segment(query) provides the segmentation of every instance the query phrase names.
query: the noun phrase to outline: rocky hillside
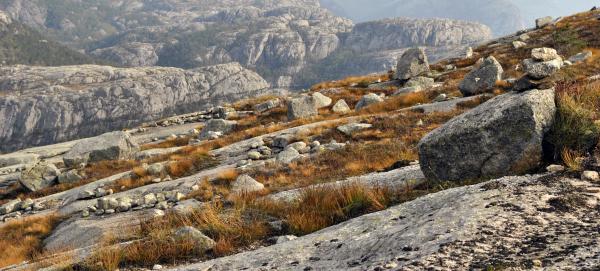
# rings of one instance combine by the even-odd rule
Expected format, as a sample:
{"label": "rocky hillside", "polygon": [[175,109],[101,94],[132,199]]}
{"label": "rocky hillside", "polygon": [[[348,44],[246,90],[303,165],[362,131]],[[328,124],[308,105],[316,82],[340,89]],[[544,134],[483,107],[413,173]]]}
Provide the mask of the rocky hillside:
{"label": "rocky hillside", "polygon": [[67,47],[59,43],[45,37],[38,32],[13,20],[10,16],[0,10],[0,65],[6,65],[23,64],[51,66],[62,65],[91,64],[101,62]]}
{"label": "rocky hillside", "polygon": [[[0,3],[0,7],[14,18],[68,44],[85,50],[90,55],[126,66],[162,66],[192,68],[238,61],[245,67],[256,71],[273,85],[281,87],[306,87],[323,79],[315,68],[334,61],[349,48],[363,47],[363,40],[356,38],[363,30],[353,31],[354,25],[350,20],[339,17],[320,7],[318,1],[169,1],[165,0],[148,2],[132,1],[117,3],[110,1],[80,1],[62,0],[53,2],[9,0]],[[419,22],[407,20],[374,23],[368,27],[381,33],[394,33],[388,39],[403,39],[384,46],[390,50],[398,50],[415,45],[436,47],[439,43],[458,49],[490,38],[489,31],[485,26],[466,23],[460,21],[434,20]],[[388,68],[378,58],[368,65],[374,68],[360,72],[381,72]],[[354,69],[328,73],[336,78],[355,73]],[[435,59],[448,56],[446,48],[431,56]],[[380,57],[393,63],[398,52]],[[411,33],[423,33],[427,36],[440,38],[410,37]],[[357,56],[363,63],[373,56],[362,54]],[[354,39],[346,39],[349,33]]]}
{"label": "rocky hillside", "polygon": [[0,138],[3,143],[0,151],[14,150],[30,146],[43,145],[96,135],[109,131],[117,130],[164,117],[207,109],[217,104],[266,93],[270,85],[257,74],[243,68],[238,63],[233,63],[190,70],[185,70],[174,68],[114,68],[107,66],[82,66],[42,67],[20,66],[0,67],[0,117],[3,121],[0,125]]}
{"label": "rocky hillside", "polygon": [[[80,132],[103,125],[123,124],[118,130],[93,137],[26,149],[0,156],[0,246],[6,251],[0,254],[0,270],[58,269],[63,270],[399,270],[594,270],[598,265],[598,209],[600,205],[600,42],[600,11],[594,10],[557,20],[541,19],[535,29],[496,39],[455,57],[431,63],[425,49],[416,47],[404,51],[398,58],[394,72],[346,78],[318,83],[307,92],[258,95],[197,112],[175,116],[143,124],[127,123],[125,109],[137,120],[151,110],[179,113],[175,107],[199,106],[198,95],[219,99],[223,93],[254,93],[266,82],[236,64],[184,71],[176,68],[118,69],[94,66],[61,69],[17,66],[3,69],[16,80],[6,80],[0,85],[13,90],[12,99],[48,99],[56,109],[78,106],[66,100],[88,96],[83,104],[99,102],[94,111],[76,108],[51,121],[86,118],[94,120],[79,126]],[[7,127],[30,128],[29,120],[53,115],[55,111],[28,111],[26,118]],[[152,99],[153,95],[175,93],[168,105]]]}

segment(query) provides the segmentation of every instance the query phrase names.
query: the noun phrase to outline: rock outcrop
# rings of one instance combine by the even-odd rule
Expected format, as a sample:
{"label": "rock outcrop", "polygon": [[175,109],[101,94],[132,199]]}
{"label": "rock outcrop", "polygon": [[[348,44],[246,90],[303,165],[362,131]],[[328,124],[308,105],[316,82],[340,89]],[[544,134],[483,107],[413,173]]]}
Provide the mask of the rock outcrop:
{"label": "rock outcrop", "polygon": [[406,51],[399,60],[397,66],[396,71],[395,78],[401,80],[407,80],[429,72],[430,70],[428,59],[426,54],[423,48],[413,48]]}
{"label": "rock outcrop", "polygon": [[244,68],[236,62],[191,70],[185,70],[174,68],[117,68],[102,66],[32,67],[26,66],[0,67],[0,120],[0,142],[0,151],[8,151],[30,146],[53,143],[78,138],[94,136],[105,132],[117,130],[163,117],[206,109],[219,103],[255,96],[267,92],[269,84],[257,74]]}
{"label": "rock outcrop", "polygon": [[543,154],[542,143],[545,134],[553,124],[556,109],[553,89],[533,90],[523,93],[510,93],[498,96],[470,111],[453,119],[424,137],[419,144],[419,155],[422,170],[428,179],[436,181],[459,181],[498,177],[509,175],[522,174],[534,169],[540,165]]}
{"label": "rock outcrop", "polygon": [[63,157],[64,164],[68,167],[73,167],[82,164],[110,160],[128,159],[133,158],[134,153],[139,150],[139,146],[134,142],[133,142],[128,133],[119,131],[117,132],[112,132],[96,137],[85,139],[73,146],[70,151],[66,153]]}
{"label": "rock outcrop", "polygon": [[[423,197],[382,211],[357,218],[287,242],[217,259],[175,267],[171,270],[281,270],[483,270],[508,263],[518,266],[531,266],[535,269],[562,270],[589,270],[600,263],[597,257],[600,253],[597,241],[600,236],[594,229],[600,226],[598,214],[595,210],[598,201],[596,195],[582,194],[580,189],[598,189],[598,184],[545,175],[508,177],[475,185],[450,189]],[[573,245],[573,240],[578,240],[577,245]]]}

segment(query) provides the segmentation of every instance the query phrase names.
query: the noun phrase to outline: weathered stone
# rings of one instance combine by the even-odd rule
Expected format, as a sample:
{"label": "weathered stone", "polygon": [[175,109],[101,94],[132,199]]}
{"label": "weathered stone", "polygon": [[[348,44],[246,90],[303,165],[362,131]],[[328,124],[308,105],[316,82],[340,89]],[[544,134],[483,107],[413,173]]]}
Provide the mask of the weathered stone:
{"label": "weathered stone", "polygon": [[174,233],[174,237],[178,240],[185,241],[189,241],[193,242],[195,249],[203,253],[207,251],[212,249],[216,244],[216,242],[205,235],[200,231],[193,227],[188,226],[177,229]]}
{"label": "weathered stone", "polygon": [[427,56],[423,48],[411,48],[403,54],[398,62],[395,77],[396,79],[405,80],[430,72],[430,70]]}
{"label": "weathered stone", "polygon": [[316,92],[312,94],[312,96],[315,101],[317,109],[318,109],[330,106],[332,103],[332,99],[318,92]]}
{"label": "weathered stone", "polygon": [[278,154],[276,158],[277,162],[282,162],[280,163],[288,164],[290,163],[300,156],[300,154],[296,149],[292,148],[286,148],[286,149]]}
{"label": "weathered stone", "polygon": [[404,86],[407,87],[416,87],[421,89],[425,89],[429,88],[434,85],[434,80],[435,79],[427,77],[419,76],[418,77],[414,77],[409,80]]}
{"label": "weathered stone", "polygon": [[153,205],[157,203],[158,201],[156,195],[153,193],[149,193],[143,196],[143,204],[146,205]]}
{"label": "weathered stone", "polygon": [[590,51],[586,51],[582,52],[570,57],[568,60],[569,61],[574,64],[577,63],[583,62],[587,60],[593,56],[593,53]]}
{"label": "weathered stone", "polygon": [[544,17],[540,18],[539,18],[535,20],[536,25],[536,29],[537,27],[539,29],[551,24],[552,24],[553,20],[553,17],[549,16]]}
{"label": "weathered stone", "polygon": [[58,176],[58,182],[62,184],[75,183],[81,181],[83,178],[79,175],[78,171],[74,169],[66,172]]}
{"label": "weathered stone", "polygon": [[548,61],[553,60],[561,58],[560,57],[555,49],[551,48],[544,47],[542,48],[538,48],[532,49],[531,54],[532,58],[537,61]]}
{"label": "weathered stone", "polygon": [[415,87],[406,87],[399,89],[392,94],[392,96],[396,96],[413,93],[419,92],[423,91],[423,88],[418,86],[413,86]]}
{"label": "weathered stone", "polygon": [[525,91],[529,90],[534,89],[541,85],[541,82],[537,81],[537,80],[532,78],[527,75],[525,75],[516,81],[513,86],[513,90],[519,92]]}
{"label": "weathered stone", "polygon": [[282,135],[276,136],[273,140],[272,145],[273,147],[284,148],[292,141],[293,141],[295,137],[292,135],[288,134],[284,134]]}
{"label": "weathered stone", "polygon": [[236,108],[219,106],[214,111],[215,117],[218,119],[228,119],[236,116],[238,114],[237,113],[235,109]]}
{"label": "weathered stone", "polygon": [[595,182],[599,182],[600,180],[600,175],[598,172],[594,171],[584,171],[581,176],[582,181],[583,180]]}
{"label": "weathered stone", "polygon": [[248,193],[261,191],[264,189],[264,185],[261,183],[257,181],[248,175],[243,174],[245,175],[238,176],[236,180],[231,184],[231,191],[234,193]]}
{"label": "weathered stone", "polygon": [[383,98],[378,95],[373,93],[368,93],[370,94],[365,95],[360,99],[355,108],[356,111],[358,111],[362,109],[363,108],[376,103],[383,102],[384,100]]}
{"label": "weathered stone", "polygon": [[281,106],[282,104],[280,99],[272,99],[265,102],[258,104],[254,106],[254,110],[259,113],[262,113]]}
{"label": "weathered stone", "polygon": [[363,123],[351,123],[345,125],[339,126],[338,125],[337,130],[348,136],[352,136],[352,134],[358,131],[371,128],[373,124]]}
{"label": "weathered stone", "polygon": [[18,208],[21,203],[21,200],[17,198],[17,199],[9,201],[10,202],[6,203],[1,206],[0,207],[0,215],[4,215],[12,212],[17,211]]}
{"label": "weathered stone", "polygon": [[5,167],[22,164],[34,164],[38,162],[39,160],[39,155],[30,153],[14,153],[12,154],[0,155],[0,168]]}
{"label": "weathered stone", "polygon": [[293,120],[298,119],[312,117],[318,115],[317,107],[317,103],[316,99],[311,96],[303,96],[291,99],[288,103],[288,110],[287,115],[289,120]]}
{"label": "weathered stone", "polygon": [[285,147],[288,148],[292,148],[298,151],[300,151],[300,150],[305,148],[307,146],[305,142],[299,141],[301,142],[296,142],[288,145],[288,146]]}
{"label": "weathered stone", "polygon": [[165,172],[165,166],[161,163],[155,163],[150,165],[146,168],[146,172],[151,175],[153,176],[157,176],[160,175]]}
{"label": "weathered stone", "polygon": [[208,139],[211,137],[210,132],[217,133],[221,133],[221,135],[229,133],[234,130],[237,126],[237,122],[235,121],[231,121],[223,119],[210,119],[203,128],[199,136],[199,139]]}
{"label": "weathered stone", "polygon": [[523,68],[526,73],[530,77],[534,79],[542,79],[550,76],[561,69],[563,60],[559,58],[557,59],[547,61],[539,62],[532,59],[525,59],[523,62]]}
{"label": "weathered stone", "polygon": [[351,110],[345,100],[341,99],[334,104],[332,110],[334,113],[343,114],[351,112]]}
{"label": "weathered stone", "polygon": [[508,93],[494,98],[464,114],[453,119],[424,137],[418,145],[421,168],[428,179],[435,181],[456,181],[495,177],[525,173],[539,166],[543,155],[542,146],[543,137],[553,124],[556,110],[554,99],[554,89],[532,91],[521,93]]}
{"label": "weathered stone", "polygon": [[553,172],[561,172],[565,170],[565,167],[561,165],[557,165],[553,164],[554,165],[550,165],[545,169],[549,172],[555,173]]}
{"label": "weathered stone", "polygon": [[41,189],[49,187],[55,184],[60,172],[55,165],[44,162],[40,162],[40,163],[28,168],[23,172],[21,174],[20,183],[24,186],[29,190],[33,192],[37,191]]}
{"label": "weathered stone", "polygon": [[115,160],[129,158],[133,157],[134,153],[139,150],[139,146],[134,142],[133,142],[128,133],[120,131],[107,133],[97,137],[85,139],[78,143],[68,152],[63,157],[63,161],[67,167],[71,167],[76,166],[82,163],[97,162],[107,160]]}
{"label": "weathered stone", "polygon": [[480,66],[468,73],[460,84],[459,89],[464,96],[470,96],[482,93],[491,90],[496,86],[496,81],[501,80],[504,71],[500,63],[492,56],[490,56],[483,61]]}
{"label": "weathered stone", "polygon": [[513,41],[512,44],[514,49],[519,49],[526,46],[528,45],[524,42],[520,41]]}
{"label": "weathered stone", "polygon": [[30,198],[26,198],[26,199],[22,201],[19,205],[19,209],[23,210],[27,210],[31,208],[32,209],[34,205],[34,201]]}
{"label": "weathered stone", "polygon": [[194,199],[190,199],[182,201],[181,201],[177,203],[178,204],[171,209],[176,213],[180,215],[188,215],[200,209],[203,205],[204,204]]}
{"label": "weathered stone", "polygon": [[247,155],[248,159],[254,160],[258,160],[261,159],[261,155],[262,156],[260,152],[256,151],[251,151],[250,153],[249,151]]}

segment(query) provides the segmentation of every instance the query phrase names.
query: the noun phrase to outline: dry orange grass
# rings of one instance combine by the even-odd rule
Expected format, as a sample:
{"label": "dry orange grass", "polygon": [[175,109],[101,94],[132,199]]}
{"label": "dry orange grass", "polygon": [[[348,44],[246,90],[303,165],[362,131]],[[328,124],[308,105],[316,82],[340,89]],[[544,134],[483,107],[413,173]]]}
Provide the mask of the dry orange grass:
{"label": "dry orange grass", "polygon": [[[265,221],[260,220],[244,210],[225,210],[217,206],[210,205],[186,216],[171,214],[142,223],[142,228],[138,234],[141,239],[125,246],[116,248],[108,244],[87,260],[81,267],[87,270],[114,270],[120,267],[129,266],[151,266],[157,263],[175,263],[193,259],[207,259],[231,254],[239,251],[250,245],[263,241],[270,234]],[[193,226],[217,242],[216,248],[206,254],[198,249],[191,241],[173,239],[172,234],[176,229],[183,226]]]}
{"label": "dry orange grass", "polygon": [[10,265],[20,263],[27,260],[31,260],[42,254],[42,240],[51,233],[54,228],[61,220],[57,215],[51,214],[52,215],[38,216],[14,220],[6,223],[0,227],[0,248],[2,248],[2,253],[0,253],[0,267],[4,267]]}
{"label": "dry orange grass", "polygon": [[386,74],[372,75],[362,76],[358,76],[348,77],[341,80],[335,81],[325,82],[317,84],[311,87],[311,90],[315,91],[323,89],[343,87],[348,87],[354,84],[358,84],[364,86],[365,84],[369,84],[375,82],[379,80],[383,81],[387,81],[391,79],[391,73]]}

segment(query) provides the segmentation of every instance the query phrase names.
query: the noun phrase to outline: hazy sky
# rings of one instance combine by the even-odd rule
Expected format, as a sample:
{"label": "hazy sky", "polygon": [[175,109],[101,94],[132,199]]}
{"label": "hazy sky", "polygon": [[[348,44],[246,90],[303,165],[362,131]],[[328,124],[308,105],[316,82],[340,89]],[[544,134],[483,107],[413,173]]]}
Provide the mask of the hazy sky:
{"label": "hazy sky", "polygon": [[545,16],[551,16],[555,17],[568,15],[579,12],[591,9],[594,5],[600,7],[600,0],[509,0],[519,6],[524,18],[529,19],[526,23],[533,24],[533,19]]}

